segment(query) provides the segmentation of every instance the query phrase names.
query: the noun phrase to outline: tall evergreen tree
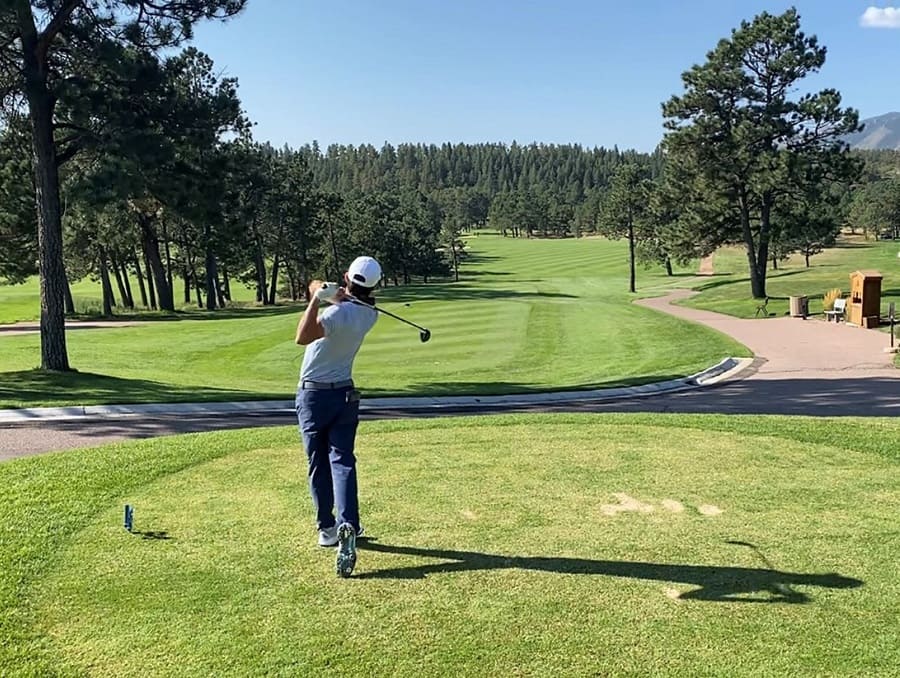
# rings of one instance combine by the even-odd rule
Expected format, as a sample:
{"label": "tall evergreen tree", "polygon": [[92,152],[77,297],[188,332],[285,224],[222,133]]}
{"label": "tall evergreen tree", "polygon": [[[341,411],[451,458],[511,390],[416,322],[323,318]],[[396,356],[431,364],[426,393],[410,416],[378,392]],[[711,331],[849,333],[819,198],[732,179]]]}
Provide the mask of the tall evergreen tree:
{"label": "tall evergreen tree", "polygon": [[64,313],[66,276],[63,262],[59,164],[62,159],[56,109],[71,83],[90,81],[98,58],[105,56],[98,46],[113,40],[155,48],[176,45],[190,35],[192,23],[205,18],[224,18],[239,13],[246,0],[10,0],[0,7],[0,42],[16,50],[14,59],[3,59],[0,75],[0,91],[4,104],[23,100],[31,124],[39,248],[41,299],[41,368],[51,370],[69,370],[65,336]]}
{"label": "tall evergreen tree", "polygon": [[648,204],[650,192],[649,173],[648,169],[632,161],[619,166],[613,175],[609,189],[604,195],[599,218],[599,232],[612,239],[626,238],[629,246],[629,292],[636,293],[636,251],[638,242],[646,238],[648,219]]}
{"label": "tall evergreen tree", "polygon": [[719,233],[715,245],[741,241],[746,249],[753,297],[766,296],[766,267],[775,226],[773,220],[780,205],[804,201],[817,191],[826,191],[831,181],[852,181],[859,173],[859,164],[850,155],[841,137],[858,129],[858,113],[841,107],[841,95],[833,88],[792,98],[804,78],[821,70],[827,53],[814,37],[801,32],[799,15],[793,8],[778,16],[763,13],[733,31],[730,38],[721,40],[702,65],[696,65],[683,75],[685,93],[672,97],[663,107],[668,132],[664,141],[668,165],[673,165],[685,206],[696,215],[690,222],[698,229]]}

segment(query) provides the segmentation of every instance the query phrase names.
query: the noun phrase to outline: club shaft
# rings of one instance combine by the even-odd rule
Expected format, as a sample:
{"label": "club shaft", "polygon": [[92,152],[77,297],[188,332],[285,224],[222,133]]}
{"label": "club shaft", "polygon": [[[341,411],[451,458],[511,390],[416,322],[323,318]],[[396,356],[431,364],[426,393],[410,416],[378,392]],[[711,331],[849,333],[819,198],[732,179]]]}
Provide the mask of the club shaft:
{"label": "club shaft", "polygon": [[369,304],[354,297],[349,297],[353,302],[389,316],[404,323],[414,327],[422,331],[428,331],[427,329],[379,307]]}

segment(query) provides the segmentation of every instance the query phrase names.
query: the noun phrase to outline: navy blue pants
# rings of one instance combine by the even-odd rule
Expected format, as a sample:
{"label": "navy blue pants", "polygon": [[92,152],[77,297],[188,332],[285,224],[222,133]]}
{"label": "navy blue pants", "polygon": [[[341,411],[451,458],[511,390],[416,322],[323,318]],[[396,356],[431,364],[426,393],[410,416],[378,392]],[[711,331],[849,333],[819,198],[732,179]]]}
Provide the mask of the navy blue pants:
{"label": "navy blue pants", "polygon": [[[309,463],[308,467],[309,487],[315,509],[318,529],[327,529],[339,524],[348,523],[358,532],[360,527],[356,465],[354,447],[359,415],[359,401],[347,402],[352,387],[338,389],[326,390],[302,389],[298,391],[295,403],[299,426]],[[337,508],[337,520],[333,513]]]}

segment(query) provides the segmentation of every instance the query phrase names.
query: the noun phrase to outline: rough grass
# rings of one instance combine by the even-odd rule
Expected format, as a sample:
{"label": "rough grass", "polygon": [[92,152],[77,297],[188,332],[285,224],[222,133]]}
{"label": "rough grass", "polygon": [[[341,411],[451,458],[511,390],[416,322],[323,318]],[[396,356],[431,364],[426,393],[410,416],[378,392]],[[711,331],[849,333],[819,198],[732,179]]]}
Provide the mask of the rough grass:
{"label": "rough grass", "polygon": [[[894,301],[900,306],[900,241],[867,242],[857,238],[847,238],[837,247],[811,258],[811,266],[806,269],[803,257],[795,255],[785,262],[779,262],[777,271],[769,270],[767,281],[767,291],[770,297],[768,312],[780,317],[789,311],[789,296],[809,296],[810,313],[822,314],[825,293],[839,287],[845,297],[849,296],[851,272],[862,269],[874,269],[882,272],[882,306],[886,315],[888,303]],[[745,250],[736,247],[722,249],[714,255],[715,276],[693,286],[701,293],[682,303],[690,306],[746,318],[754,318],[759,301],[752,299]]]}
{"label": "rough grass", "polygon": [[[632,305],[627,290],[627,251],[623,243],[596,239],[551,241],[515,240],[483,235],[469,239],[471,253],[459,283],[439,283],[383,290],[381,305],[432,330],[432,341],[422,345],[414,329],[382,316],[357,359],[355,377],[367,395],[497,394],[544,390],[591,388],[657,381],[693,373],[731,355],[747,355],[746,349],[714,331]],[[202,316],[155,321],[136,327],[68,332],[70,360],[80,374],[44,374],[31,370],[40,361],[38,336],[0,337],[0,407],[121,402],[231,400],[290,397],[294,390],[303,350],[292,343],[300,309],[294,305],[265,309],[240,309]],[[690,276],[667,279],[661,269],[641,272],[642,285],[659,287],[691,280]]]}
{"label": "rough grass", "polygon": [[[297,433],[291,428],[183,436],[21,460],[0,465],[0,668],[22,675],[623,675],[889,675],[900,662],[900,637],[894,613],[897,597],[895,508],[900,500],[896,420],[847,420],[839,428],[800,418],[695,416],[517,416],[364,423],[359,440],[364,520],[371,535],[353,580],[338,580],[332,572],[333,551],[316,548]],[[121,530],[121,509],[126,501],[136,506],[136,535]],[[626,499],[616,493],[628,494],[643,510],[614,512]]]}
{"label": "rough grass", "polygon": [[[38,320],[40,316],[40,294],[38,277],[32,277],[23,284],[15,285],[0,284],[0,324],[5,324]],[[87,278],[72,284],[72,294],[77,318],[83,319],[102,318],[102,295],[100,282]],[[114,309],[114,314],[127,318],[139,317],[152,319],[169,317],[172,315],[164,312],[153,312],[141,307],[131,310],[119,306]],[[195,315],[204,315],[204,311],[198,309],[194,301],[184,305],[182,293],[183,284],[180,278],[175,277],[176,303],[180,314]],[[245,305],[255,300],[255,292],[239,284],[233,284],[231,290],[236,304]],[[129,278],[133,295],[137,304],[140,305],[140,293],[136,276],[132,275]],[[117,301],[121,304],[115,280],[113,278],[114,295]]]}

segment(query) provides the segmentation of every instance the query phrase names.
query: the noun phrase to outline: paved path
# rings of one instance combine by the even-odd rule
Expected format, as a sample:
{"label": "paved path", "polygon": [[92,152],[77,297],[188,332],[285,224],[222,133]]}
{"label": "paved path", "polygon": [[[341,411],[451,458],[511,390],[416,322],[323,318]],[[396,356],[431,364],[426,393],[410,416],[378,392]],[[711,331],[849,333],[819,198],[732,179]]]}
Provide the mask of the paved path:
{"label": "paved path", "polygon": [[[757,357],[751,369],[734,379],[704,389],[612,401],[590,400],[574,403],[523,405],[483,410],[463,408],[435,410],[382,409],[365,411],[363,419],[438,416],[506,412],[658,412],[840,416],[900,416],[900,371],[892,367],[892,357],[882,351],[890,340],[884,333],[810,319],[782,318],[747,320],[669,304],[691,294],[682,290],[661,298],[642,300],[640,304],[709,326],[729,335],[750,348]],[[293,413],[287,409],[283,413],[263,415],[117,418],[90,422],[48,422],[0,427],[0,460],[54,450],[92,446],[120,440],[153,437],[167,434],[273,425],[294,424]]]}
{"label": "paved path", "polygon": [[672,304],[693,295],[689,290],[678,290],[664,297],[640,300],[638,304],[708,326],[732,337],[750,349],[757,357],[765,359],[753,379],[842,380],[852,379],[897,380],[893,385],[900,390],[900,372],[893,367],[893,356],[883,351],[889,344],[889,335],[878,331],[866,330],[844,323],[829,323],[813,318],[805,319],[784,317],[749,320]]}

